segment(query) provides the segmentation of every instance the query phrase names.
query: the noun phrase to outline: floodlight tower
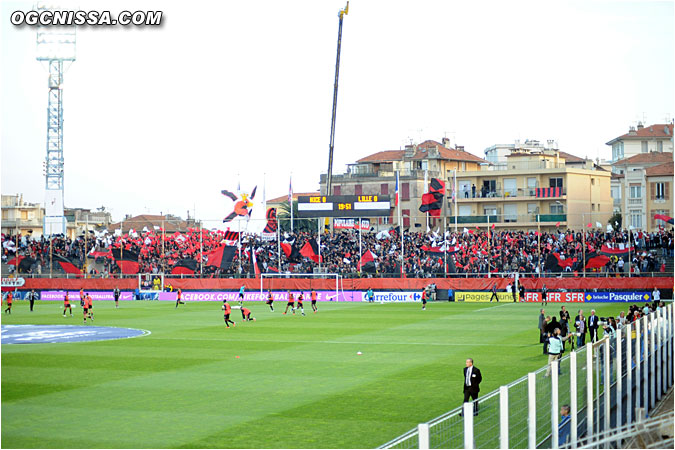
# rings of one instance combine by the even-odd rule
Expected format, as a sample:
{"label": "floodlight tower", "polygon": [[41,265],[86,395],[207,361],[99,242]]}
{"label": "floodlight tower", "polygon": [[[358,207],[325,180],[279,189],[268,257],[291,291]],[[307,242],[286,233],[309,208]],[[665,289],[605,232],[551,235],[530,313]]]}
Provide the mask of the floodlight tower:
{"label": "floodlight tower", "polygon": [[[43,234],[50,236],[56,234],[66,234],[66,220],[64,214],[64,168],[63,145],[63,111],[62,94],[64,67],[65,62],[67,68],[75,59],[76,32],[74,26],[42,26],[37,28],[37,60],[47,64],[48,74],[47,140],[46,147],[46,158],[44,164],[44,173],[46,178],[45,205],[45,213],[43,225]],[[36,11],[53,10],[60,9],[41,2],[36,5]]]}

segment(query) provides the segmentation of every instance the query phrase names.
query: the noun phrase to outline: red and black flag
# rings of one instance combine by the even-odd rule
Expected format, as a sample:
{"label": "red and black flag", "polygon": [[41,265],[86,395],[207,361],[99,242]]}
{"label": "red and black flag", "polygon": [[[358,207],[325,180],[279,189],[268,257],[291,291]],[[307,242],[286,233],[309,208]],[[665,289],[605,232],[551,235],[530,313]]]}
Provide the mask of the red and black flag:
{"label": "red and black flag", "polygon": [[29,272],[30,268],[37,261],[31,257],[23,256],[17,256],[9,260],[7,264],[11,266],[16,266],[17,272],[21,273],[25,273]]}
{"label": "red and black flag", "polygon": [[235,254],[238,248],[234,246],[227,246],[223,245],[214,250],[210,251],[206,255],[208,259],[207,265],[217,267],[221,269],[229,269],[232,263]]}
{"label": "red and black flag", "polygon": [[138,262],[139,258],[138,253],[126,249],[122,252],[120,248],[112,248],[112,255],[123,274],[135,274],[139,272],[140,266]]}
{"label": "red and black flag", "polygon": [[313,239],[309,239],[305,244],[300,251],[301,255],[308,258],[317,263],[322,262],[322,258],[320,258],[319,253],[317,242]]}
{"label": "red and black flag", "polygon": [[661,214],[655,214],[654,217],[655,220],[661,220],[669,224],[673,225],[674,223],[674,221],[673,217]]}
{"label": "red and black flag", "polygon": [[280,246],[285,255],[289,262],[299,262],[301,255],[297,248],[294,244],[285,243],[281,243]]}
{"label": "red and black flag", "polygon": [[375,255],[369,250],[362,255],[358,264],[358,270],[369,273],[376,273],[376,268],[374,260],[375,260]]}
{"label": "red and black flag", "polygon": [[597,252],[593,252],[586,255],[586,268],[588,269],[601,268],[605,266],[609,263],[610,259],[608,256],[596,253]]}
{"label": "red and black flag", "polygon": [[618,258],[622,258],[625,260],[627,260],[629,253],[635,253],[635,248],[630,246],[630,250],[626,245],[623,249],[619,248],[611,248],[604,244],[603,244],[599,252],[600,255],[604,255],[610,257],[615,256]]}
{"label": "red and black flag", "polygon": [[73,274],[80,275],[82,274],[81,270],[69,259],[59,255],[52,255],[52,261],[56,263],[58,267],[60,267],[65,272],[69,274]]}
{"label": "red and black flag", "polygon": [[268,208],[266,213],[267,223],[264,229],[263,228],[263,233],[276,233],[278,225],[277,220],[277,215],[276,208]]}
{"label": "red and black flag", "polygon": [[187,259],[182,259],[177,262],[171,270],[171,274],[178,275],[194,275],[199,265],[199,264],[196,260],[189,258],[185,258]]}
{"label": "red and black flag", "polygon": [[264,267],[261,261],[258,260],[255,249],[251,248],[249,250],[249,260],[250,264],[249,269],[249,273],[259,279],[261,273],[264,273],[265,271]]}
{"label": "red and black flag", "polygon": [[223,240],[230,241],[238,241],[239,237],[239,232],[231,231],[227,231],[223,233]]}
{"label": "red and black flag", "polygon": [[445,189],[445,183],[437,178],[432,178],[429,184],[429,192],[422,195],[422,203],[419,209],[420,212],[428,212],[431,217],[440,217]]}

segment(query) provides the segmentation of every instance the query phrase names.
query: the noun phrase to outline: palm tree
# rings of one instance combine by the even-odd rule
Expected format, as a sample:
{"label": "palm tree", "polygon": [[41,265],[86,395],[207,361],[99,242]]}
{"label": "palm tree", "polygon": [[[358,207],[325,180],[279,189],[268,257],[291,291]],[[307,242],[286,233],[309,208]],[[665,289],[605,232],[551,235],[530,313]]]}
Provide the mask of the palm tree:
{"label": "palm tree", "polygon": [[[298,201],[293,201],[293,228],[294,232],[314,232],[318,231],[318,219],[308,219],[298,218]],[[291,231],[291,217],[289,205],[288,203],[283,203],[280,207],[277,216],[280,231]]]}

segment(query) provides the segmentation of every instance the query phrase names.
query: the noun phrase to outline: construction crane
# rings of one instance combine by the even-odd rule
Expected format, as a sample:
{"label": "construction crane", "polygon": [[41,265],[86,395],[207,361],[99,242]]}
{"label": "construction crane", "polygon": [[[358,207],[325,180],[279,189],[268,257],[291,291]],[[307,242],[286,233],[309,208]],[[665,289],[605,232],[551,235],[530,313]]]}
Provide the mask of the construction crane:
{"label": "construction crane", "polygon": [[335,128],[338,90],[339,70],[340,62],[341,44],[343,17],[348,14],[349,6],[349,1],[347,1],[346,7],[338,12],[339,22],[336,63],[334,89],[331,125],[328,167],[326,182],[326,195],[332,195],[332,171],[334,146]]}

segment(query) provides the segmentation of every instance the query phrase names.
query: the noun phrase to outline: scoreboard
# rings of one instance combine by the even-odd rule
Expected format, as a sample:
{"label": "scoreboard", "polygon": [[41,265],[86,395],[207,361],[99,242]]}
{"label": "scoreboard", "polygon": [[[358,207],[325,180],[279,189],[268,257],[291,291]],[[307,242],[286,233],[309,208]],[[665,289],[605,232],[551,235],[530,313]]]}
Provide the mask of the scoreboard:
{"label": "scoreboard", "polygon": [[298,217],[303,218],[330,217],[372,217],[389,216],[391,207],[389,195],[318,196],[298,196]]}

